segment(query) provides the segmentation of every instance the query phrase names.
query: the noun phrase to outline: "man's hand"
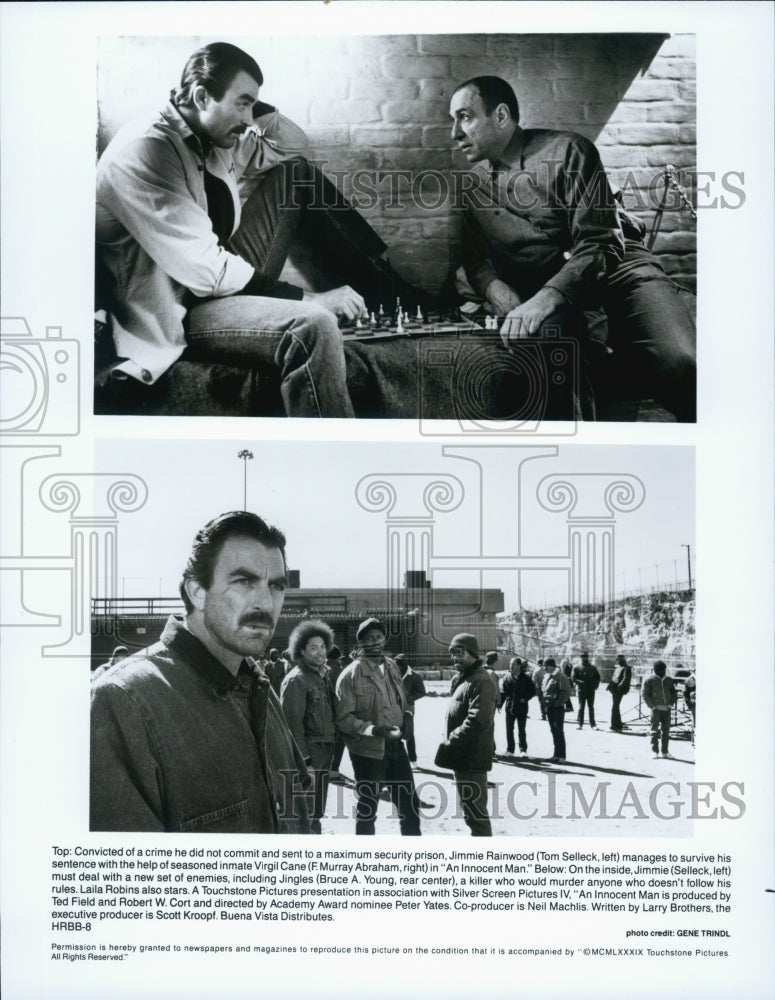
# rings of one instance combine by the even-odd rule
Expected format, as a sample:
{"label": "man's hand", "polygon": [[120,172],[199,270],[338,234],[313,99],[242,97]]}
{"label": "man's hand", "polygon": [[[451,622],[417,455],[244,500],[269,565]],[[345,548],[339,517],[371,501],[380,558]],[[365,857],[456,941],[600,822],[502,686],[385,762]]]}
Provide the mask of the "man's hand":
{"label": "man's hand", "polygon": [[352,322],[366,313],[365,302],[361,295],[347,285],[321,293],[304,292],[304,300],[316,302],[333,313],[339,318]]}
{"label": "man's hand", "polygon": [[492,308],[494,315],[503,317],[520,305],[522,301],[518,294],[506,283],[500,279],[495,278],[488,286],[485,293],[485,297]]}
{"label": "man's hand", "polygon": [[397,740],[401,738],[401,731],[399,727],[375,726],[373,730],[373,735],[386,740]]}
{"label": "man's hand", "polygon": [[537,333],[542,323],[558,309],[565,301],[564,297],[554,289],[545,287],[525,302],[513,309],[507,314],[500,331],[501,340],[506,347],[521,339],[533,336]]}

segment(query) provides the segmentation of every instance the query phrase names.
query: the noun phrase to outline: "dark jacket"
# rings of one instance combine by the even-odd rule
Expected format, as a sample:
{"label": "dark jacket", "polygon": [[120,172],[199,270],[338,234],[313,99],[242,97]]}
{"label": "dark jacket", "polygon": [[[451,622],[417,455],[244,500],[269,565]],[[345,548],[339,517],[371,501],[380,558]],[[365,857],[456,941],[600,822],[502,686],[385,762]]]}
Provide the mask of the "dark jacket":
{"label": "dark jacket", "polygon": [[415,702],[421,698],[426,696],[426,691],[422,678],[410,668],[407,668],[406,673],[401,677],[407,697],[407,711],[413,711]]}
{"label": "dark jacket", "polygon": [[625,662],[623,663],[618,663],[607,686],[608,691],[612,693],[617,693],[622,696],[628,693],[631,685],[632,669],[630,665]]}
{"label": "dark jacket", "polygon": [[158,643],[121,662],[95,680],[92,689],[91,728],[91,830],[238,833],[309,833],[306,799],[298,794],[291,800],[292,782],[284,779],[297,773],[305,786],[310,779],[267,677],[256,663],[243,683],[232,675],[177,618],[171,616]]}
{"label": "dark jacket", "polygon": [[286,720],[298,747],[305,759],[311,758],[310,744],[334,743],[336,736],[333,706],[333,696],[327,667],[323,675],[305,663],[300,663],[285,676],[281,689],[280,700]]}
{"label": "dark jacket", "polygon": [[501,687],[505,702],[506,710],[509,715],[515,715],[517,706],[521,702],[527,703],[536,693],[536,687],[531,677],[525,673],[521,673],[515,677],[510,672],[502,681]]}
{"label": "dark jacket", "polygon": [[670,708],[676,703],[677,697],[676,689],[674,680],[668,676],[661,678],[653,672],[644,682],[642,688],[643,699],[649,708],[653,709],[659,707]]}
{"label": "dark jacket", "polygon": [[453,770],[470,771],[487,771],[491,769],[495,746],[494,734],[495,690],[490,676],[480,659],[460,673],[453,679],[447,714],[447,743],[453,754]]}
{"label": "dark jacket", "polygon": [[597,668],[590,661],[574,667],[572,675],[572,682],[576,685],[578,692],[587,695],[596,691],[600,683],[600,674]]}

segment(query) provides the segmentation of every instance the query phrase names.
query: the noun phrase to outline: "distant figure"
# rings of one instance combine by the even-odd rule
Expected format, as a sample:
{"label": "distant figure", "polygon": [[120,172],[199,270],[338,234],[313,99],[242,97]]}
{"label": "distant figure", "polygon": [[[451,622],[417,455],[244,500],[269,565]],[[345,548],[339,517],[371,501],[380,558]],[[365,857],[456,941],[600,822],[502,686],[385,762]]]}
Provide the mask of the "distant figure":
{"label": "distant figure", "polygon": [[545,674],[544,665],[544,659],[537,660],[537,667],[532,676],[536,689],[537,697],[540,708],[542,721],[546,721],[547,717],[545,703],[543,693],[543,682]]}
{"label": "distant figure", "polygon": [[126,646],[120,645],[115,647],[108,662],[99,666],[92,672],[91,679],[93,680],[105,672],[117,663],[121,661],[129,656],[129,651]]}
{"label": "distant figure", "polygon": [[684,683],[684,701],[692,716],[692,725],[691,742],[694,746],[695,738],[696,714],[696,673],[693,669],[690,674],[686,679]]}
{"label": "distant figure", "polygon": [[487,772],[491,770],[495,746],[494,733],[495,693],[491,678],[479,656],[477,639],[472,634],[460,633],[451,640],[449,648],[450,656],[458,671],[452,682],[446,722],[447,732],[446,743],[455,758],[453,768],[459,804],[472,836],[492,836],[492,831],[487,806]]}
{"label": "distant figure", "polygon": [[511,660],[509,673],[502,682],[502,692],[504,697],[507,745],[506,755],[512,756],[515,750],[514,731],[514,723],[517,721],[519,746],[522,757],[527,754],[526,722],[529,702],[536,694],[535,684],[528,672],[528,662],[516,657]]}
{"label": "distant figure", "polygon": [[552,736],[554,754],[550,762],[557,763],[564,763],[566,759],[566,746],[564,732],[564,725],[566,708],[571,692],[570,682],[564,671],[559,668],[553,658],[547,658],[544,663],[545,673],[543,684],[543,693],[546,706],[547,718]]}
{"label": "distant figure", "polygon": [[585,707],[588,707],[590,728],[596,729],[594,707],[595,693],[600,683],[600,674],[597,668],[590,662],[588,651],[582,651],[581,656],[581,664],[573,669],[572,681],[575,685],[579,702],[579,707],[577,721],[579,730],[583,728],[585,711]]}
{"label": "distant figure", "polygon": [[610,727],[612,732],[622,732],[624,728],[620,712],[620,705],[624,695],[628,693],[631,685],[632,669],[623,655],[619,654],[616,658],[616,666],[610,681],[607,686],[607,690],[611,693],[612,699],[611,720]]}
{"label": "distant figure", "polygon": [[427,695],[422,678],[412,670],[404,654],[400,652],[395,658],[395,662],[398,666],[407,696],[407,711],[410,717],[406,722],[404,728],[404,739],[406,744],[409,761],[413,763],[417,761],[414,720],[415,706],[416,701]]}
{"label": "distant figure", "polygon": [[275,648],[271,648],[268,659],[262,666],[270,681],[275,692],[279,697],[282,684],[286,674],[287,666],[286,662],[280,658],[279,651]]}
{"label": "distant figure", "polygon": [[666,664],[660,660],[654,662],[652,674],[644,681],[642,691],[643,700],[651,710],[651,744],[654,758],[660,758],[660,733],[661,735],[661,754],[663,758],[674,759],[668,751],[671,716],[671,710],[677,699],[675,684],[672,678],[666,675]]}
{"label": "distant figure", "polygon": [[503,704],[503,697],[501,691],[500,680],[495,669],[498,662],[499,656],[496,651],[491,651],[486,654],[485,661],[485,668],[492,680],[495,688],[496,696],[496,709],[500,710]]}

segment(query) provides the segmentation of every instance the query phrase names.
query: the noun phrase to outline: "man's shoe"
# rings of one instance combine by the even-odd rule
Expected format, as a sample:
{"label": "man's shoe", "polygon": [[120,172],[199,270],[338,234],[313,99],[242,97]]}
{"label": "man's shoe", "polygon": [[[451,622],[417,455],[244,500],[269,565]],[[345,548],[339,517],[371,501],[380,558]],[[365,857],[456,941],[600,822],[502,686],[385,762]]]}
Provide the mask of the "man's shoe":
{"label": "man's shoe", "polygon": [[520,756],[522,757],[526,757],[528,756],[527,751],[526,749],[520,751]]}
{"label": "man's shoe", "polygon": [[577,729],[579,730],[583,729],[583,726],[581,725],[577,725]]}
{"label": "man's shoe", "polygon": [[593,723],[590,727],[591,729],[596,730],[597,730],[598,727],[594,724]]}
{"label": "man's shoe", "polygon": [[675,759],[673,755],[668,752],[666,752],[661,755],[665,759]]}
{"label": "man's shoe", "polygon": [[566,762],[566,758],[559,757],[558,759],[557,757],[557,763],[564,763]]}
{"label": "man's shoe", "polygon": [[503,756],[508,757],[513,757],[514,755],[514,751],[510,750],[506,750],[503,754]]}
{"label": "man's shoe", "polygon": [[656,751],[654,751],[652,756],[653,756],[654,759],[659,759],[660,757],[660,753]]}

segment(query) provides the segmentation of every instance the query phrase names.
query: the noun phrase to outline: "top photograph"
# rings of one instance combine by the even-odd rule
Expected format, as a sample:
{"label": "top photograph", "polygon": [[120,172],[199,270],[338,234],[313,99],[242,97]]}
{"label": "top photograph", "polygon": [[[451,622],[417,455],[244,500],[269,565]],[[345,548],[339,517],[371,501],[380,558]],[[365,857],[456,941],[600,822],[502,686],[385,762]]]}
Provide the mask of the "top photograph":
{"label": "top photograph", "polygon": [[[185,416],[319,417],[415,420],[429,433],[444,421],[513,433],[564,432],[584,421],[694,422],[696,418],[696,72],[693,34],[405,35],[330,37],[106,37],[99,40],[97,74],[94,414]],[[728,199],[743,194],[725,185]]]}

